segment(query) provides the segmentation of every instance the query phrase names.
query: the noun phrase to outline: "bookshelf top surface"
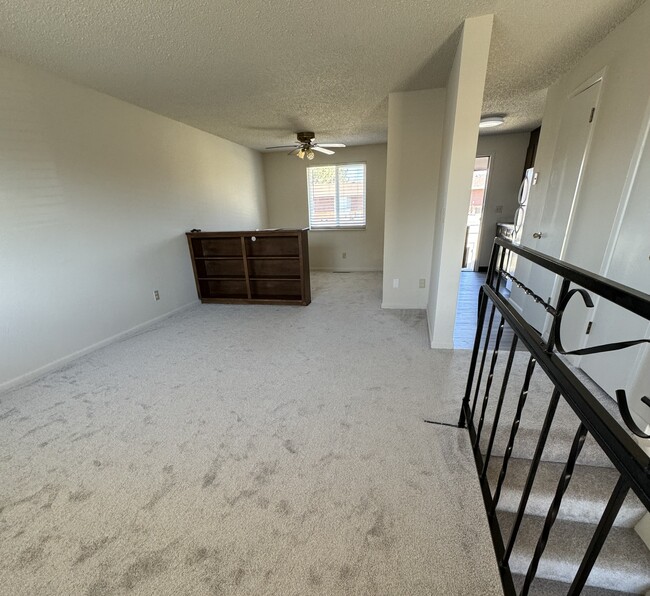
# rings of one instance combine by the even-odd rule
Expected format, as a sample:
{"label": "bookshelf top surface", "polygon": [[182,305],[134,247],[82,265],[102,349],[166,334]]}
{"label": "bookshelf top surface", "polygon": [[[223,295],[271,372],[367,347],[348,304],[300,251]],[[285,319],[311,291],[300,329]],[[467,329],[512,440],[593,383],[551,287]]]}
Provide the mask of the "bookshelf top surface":
{"label": "bookshelf top surface", "polygon": [[308,228],[303,228],[299,229],[293,228],[276,228],[272,229],[267,229],[240,231],[215,231],[187,232],[186,235],[191,238],[227,237],[254,236],[279,236],[296,235],[308,231]]}

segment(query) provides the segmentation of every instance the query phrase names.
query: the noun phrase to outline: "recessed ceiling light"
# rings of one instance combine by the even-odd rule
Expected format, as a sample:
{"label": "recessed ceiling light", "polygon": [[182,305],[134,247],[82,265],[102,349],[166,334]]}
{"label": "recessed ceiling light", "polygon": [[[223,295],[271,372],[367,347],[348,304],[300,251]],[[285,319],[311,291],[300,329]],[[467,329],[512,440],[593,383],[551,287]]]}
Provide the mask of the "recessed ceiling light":
{"label": "recessed ceiling light", "polygon": [[505,122],[504,118],[495,116],[496,117],[489,117],[481,118],[479,125],[479,128],[490,128],[500,126]]}

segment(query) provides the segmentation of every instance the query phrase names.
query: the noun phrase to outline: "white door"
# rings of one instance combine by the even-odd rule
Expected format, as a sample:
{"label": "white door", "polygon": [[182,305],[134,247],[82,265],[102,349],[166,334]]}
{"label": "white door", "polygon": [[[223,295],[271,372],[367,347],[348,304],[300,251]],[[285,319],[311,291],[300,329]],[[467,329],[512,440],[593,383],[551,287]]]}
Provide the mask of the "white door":
{"label": "white door", "polygon": [[[619,221],[620,227],[615,225],[602,274],[613,280],[650,294],[650,142],[646,125],[639,144],[638,157],[623,195]],[[646,423],[650,425],[650,409],[639,401],[643,395],[650,396],[650,347],[647,343],[620,351],[583,356],[580,363],[581,368],[613,397],[617,388],[626,390],[630,406]],[[591,346],[614,342],[650,337],[650,326],[647,321],[601,299],[597,305],[593,314],[591,333],[587,337],[586,345]]]}
{"label": "white door", "polygon": [[[527,237],[523,239],[527,246],[556,258],[563,259],[566,248],[566,238],[570,231],[573,216],[579,196],[580,184],[585,166],[601,84],[600,79],[568,99],[562,118],[551,169],[549,183],[539,229],[535,230],[526,225],[524,230]],[[533,265],[528,280],[528,286],[545,300],[554,295],[556,276]],[[522,299],[520,303],[524,311],[524,317],[536,328],[541,331],[548,327],[545,310],[531,301]]]}

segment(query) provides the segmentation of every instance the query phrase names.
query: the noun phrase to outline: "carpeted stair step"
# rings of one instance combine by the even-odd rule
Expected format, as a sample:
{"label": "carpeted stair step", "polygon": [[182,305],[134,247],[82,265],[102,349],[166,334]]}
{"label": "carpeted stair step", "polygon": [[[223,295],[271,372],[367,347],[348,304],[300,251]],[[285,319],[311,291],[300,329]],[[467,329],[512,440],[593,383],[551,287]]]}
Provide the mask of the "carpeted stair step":
{"label": "carpeted stair step", "polygon": [[[538,367],[533,374],[513,450],[513,456],[522,459],[532,459],[553,391],[553,386],[545,375]],[[546,461],[565,462],[580,421],[566,400],[562,396],[559,401],[544,451],[542,459]],[[494,455],[503,455],[508,442],[513,421],[523,383],[524,373],[529,356],[525,354],[517,354],[507,385],[493,451]],[[484,426],[481,436],[481,447],[484,454],[488,442],[502,384],[507,355],[503,354],[499,359],[490,391]],[[606,410],[625,432],[628,432],[620,417],[615,401],[578,369],[570,367],[593,394],[596,401]],[[611,462],[590,434],[588,436],[577,463],[601,467],[612,467]],[[474,420],[475,429],[478,425],[484,402],[489,365],[489,359],[486,363],[478,395]],[[475,387],[471,399],[475,394]]]}
{"label": "carpeted stair step", "polygon": [[[550,432],[542,456],[542,461],[564,463],[567,459],[578,424],[577,422],[570,429],[563,425],[556,425]],[[516,437],[511,457],[524,460],[533,458],[537,445],[543,418],[539,418],[539,426],[529,427],[523,425],[523,420]],[[604,468],[613,468],[613,464],[590,434],[588,435],[578,460],[578,464]],[[504,454],[509,440],[512,421],[512,416],[501,419],[495,438],[492,454],[500,456]],[[485,454],[492,427],[492,423],[487,421],[481,434],[481,451]]]}
{"label": "carpeted stair step", "polygon": [[[558,519],[586,523],[598,524],[619,475],[615,468],[607,468],[578,465],[575,469],[558,514]],[[538,469],[532,491],[527,504],[526,514],[543,517],[547,514],[563,471],[564,464],[542,461]],[[516,513],[530,467],[531,461],[511,458],[499,500],[498,510]],[[634,494],[629,493],[615,521],[615,526],[631,528],[641,519],[647,510]],[[488,478],[493,495],[496,487],[503,460],[499,457],[492,457],[488,470]]]}
{"label": "carpeted stair step", "polygon": [[[650,553],[634,530],[630,528],[612,528],[587,581],[587,585],[612,590],[617,590],[634,594],[643,594],[650,589]],[[556,520],[535,576],[559,582],[570,583],[573,579],[595,530],[596,525],[560,520]],[[527,571],[544,523],[544,518],[526,515],[522,522],[509,563],[512,574],[525,575]],[[514,513],[499,511],[498,518],[502,533],[508,539],[514,520]]]}
{"label": "carpeted stair step", "polygon": [[[538,577],[533,582],[529,594],[532,596],[566,596],[570,584],[543,579]],[[611,590],[587,586],[581,591],[581,596],[630,596],[631,593]],[[525,575],[513,575],[513,581],[518,594],[525,580]]]}

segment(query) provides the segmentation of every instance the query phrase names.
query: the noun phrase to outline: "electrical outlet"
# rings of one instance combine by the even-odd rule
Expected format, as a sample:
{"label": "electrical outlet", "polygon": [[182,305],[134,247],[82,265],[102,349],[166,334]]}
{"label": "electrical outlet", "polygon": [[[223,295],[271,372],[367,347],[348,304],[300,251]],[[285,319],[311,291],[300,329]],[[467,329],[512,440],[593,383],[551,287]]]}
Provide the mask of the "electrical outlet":
{"label": "electrical outlet", "polygon": [[399,288],[399,280],[400,279],[396,278],[394,279],[393,280],[393,288],[395,289]]}
{"label": "electrical outlet", "polygon": [[346,259],[347,255],[347,253],[346,252],[342,252],[342,258],[345,259]]}
{"label": "electrical outlet", "polygon": [[153,293],[155,302],[160,300],[160,295],[158,290],[154,290]]}
{"label": "electrical outlet", "polygon": [[495,211],[498,215],[499,214],[503,213],[503,206],[501,205],[497,205]]}
{"label": "electrical outlet", "polygon": [[425,278],[420,278],[419,281],[419,288],[425,288],[426,286],[426,282]]}

